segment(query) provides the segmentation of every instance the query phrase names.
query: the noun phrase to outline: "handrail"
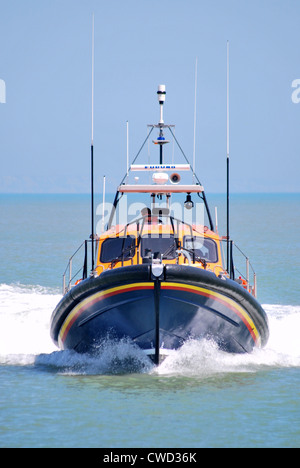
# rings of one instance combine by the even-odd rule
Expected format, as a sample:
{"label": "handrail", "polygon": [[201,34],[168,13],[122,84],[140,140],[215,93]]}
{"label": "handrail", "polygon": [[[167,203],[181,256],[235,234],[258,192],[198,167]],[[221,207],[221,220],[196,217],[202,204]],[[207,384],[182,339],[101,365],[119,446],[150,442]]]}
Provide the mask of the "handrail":
{"label": "handrail", "polygon": [[[193,228],[193,226],[192,225],[187,223],[168,214],[169,215],[163,214],[158,215],[161,217],[169,218],[171,222],[171,225],[173,229],[174,237],[179,237],[176,234],[174,222],[175,220],[177,223],[177,230],[180,223],[185,225],[190,229],[191,233],[191,237],[193,231],[197,232],[197,230]],[[126,226],[118,233],[120,234],[123,230],[124,232],[124,236],[126,236],[128,228],[131,224],[138,224],[142,219],[142,227],[140,231],[139,232],[139,238],[141,238],[147,216],[142,216],[126,224]]]}
{"label": "handrail", "polygon": [[[235,279],[239,283],[239,280],[243,281],[243,279],[246,283],[245,287],[247,288],[248,292],[252,293],[257,298],[257,276],[255,271],[248,257],[240,248],[234,241],[230,240],[230,247],[229,254],[230,256],[228,264],[229,264],[229,269],[228,273],[231,279]],[[242,273],[235,265],[233,261],[233,247],[243,256],[245,260],[245,264],[246,272]],[[235,271],[240,275],[240,278],[236,279],[235,278]],[[250,269],[252,273],[252,278],[253,284],[251,284],[250,273]],[[227,242],[227,238],[223,241]]]}
{"label": "handrail", "polygon": [[[92,241],[91,239],[83,241],[80,245],[69,259],[68,263],[65,270],[63,274],[63,294],[65,294],[71,289],[72,285],[72,283],[77,276],[78,276],[81,271],[82,273],[82,279],[88,278],[87,277],[87,271],[88,267],[87,262],[87,244]],[[74,275],[73,272],[73,260],[82,249],[84,245],[85,250],[84,255],[84,260],[83,264]],[[68,280],[66,280],[67,275],[68,276]]]}
{"label": "handrail", "polygon": [[[194,250],[189,250],[180,245],[180,243],[178,240],[179,224],[185,224],[189,229],[191,238],[194,239],[193,232],[200,234],[192,225],[172,216],[168,214],[162,214],[158,215],[162,218],[162,217],[169,218],[173,231],[174,239],[176,243],[176,251],[177,253],[185,251],[189,253],[193,258],[192,263],[201,262],[204,268],[206,268],[206,260],[196,256]],[[138,233],[137,236],[137,243],[136,248],[138,249],[142,238],[142,234],[144,229],[146,216],[142,216],[128,223],[119,233],[119,236],[124,230],[124,237],[127,237],[128,227],[133,224],[136,224]],[[124,247],[120,256],[115,259],[120,261],[124,255]],[[141,225],[141,229],[139,229],[140,221],[142,221]],[[177,225],[177,233],[175,227],[175,221]]]}
{"label": "handrail", "polygon": [[[229,271],[226,272],[230,278],[238,282],[241,282],[246,289],[256,297],[257,295],[257,277],[254,269],[248,257],[233,240],[230,240],[229,261]],[[73,285],[72,283],[82,270],[81,279],[86,279],[88,274],[88,265],[87,244],[92,241],[91,239],[83,241],[81,245],[80,245],[69,259],[67,266],[63,274],[63,294],[66,294],[70,290]],[[176,253],[179,254],[181,252],[184,256],[187,252],[187,259],[189,263],[201,262],[204,268],[206,267],[206,262],[201,258],[196,256],[194,250],[185,249],[178,241],[178,237],[179,223],[185,225],[189,228],[191,237],[193,238],[193,232],[199,233],[193,226],[181,220],[165,214],[161,214],[160,217],[164,217],[170,219],[173,230],[174,239],[176,243]],[[124,238],[127,235],[129,226],[133,224],[137,224],[137,243],[136,248],[138,251],[145,224],[145,217],[141,217],[128,223],[118,234],[124,233]],[[233,247],[244,257],[246,271],[244,275],[235,265],[233,259]],[[73,260],[83,248],[85,249],[83,265],[73,275]],[[124,262],[124,256],[128,248],[123,248],[120,256],[115,260]],[[250,272],[251,270],[253,283],[251,286]],[[239,278],[235,279],[235,272],[239,274]],[[221,240],[227,242],[227,238]]]}

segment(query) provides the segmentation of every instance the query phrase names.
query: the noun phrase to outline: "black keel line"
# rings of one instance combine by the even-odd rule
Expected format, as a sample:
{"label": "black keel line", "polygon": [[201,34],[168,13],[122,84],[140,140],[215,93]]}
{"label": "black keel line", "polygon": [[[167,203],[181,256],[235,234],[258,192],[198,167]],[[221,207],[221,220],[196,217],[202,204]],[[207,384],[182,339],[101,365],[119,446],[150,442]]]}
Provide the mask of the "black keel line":
{"label": "black keel line", "polygon": [[155,279],[154,284],[154,295],[155,317],[155,348],[154,363],[155,365],[159,365],[160,359],[160,298],[161,284],[159,279]]}

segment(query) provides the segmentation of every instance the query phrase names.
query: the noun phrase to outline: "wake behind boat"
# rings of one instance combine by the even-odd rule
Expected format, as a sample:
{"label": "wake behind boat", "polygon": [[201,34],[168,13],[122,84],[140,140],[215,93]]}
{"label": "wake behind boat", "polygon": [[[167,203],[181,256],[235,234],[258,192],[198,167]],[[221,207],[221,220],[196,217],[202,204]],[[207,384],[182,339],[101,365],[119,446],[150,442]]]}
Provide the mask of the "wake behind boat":
{"label": "wake behind boat", "polygon": [[[251,264],[245,255],[246,273],[236,278],[236,270],[233,259],[234,244],[228,235],[221,237],[214,225],[204,189],[175,136],[172,125],[165,125],[163,117],[163,108],[166,93],[164,85],[160,85],[158,91],[160,110],[159,124],[150,125],[147,137],[117,190],[106,228],[99,236],[92,234],[91,239],[83,243],[85,252],[81,278],[73,285],[70,262],[68,267],[70,277],[67,285],[64,277],[64,296],[54,311],[51,320],[51,335],[54,342],[62,349],[72,349],[80,353],[95,353],[104,340],[129,338],[157,364],[166,356],[178,349],[189,339],[212,339],[221,349],[231,353],[250,353],[254,347],[263,347],[267,342],[269,333],[267,316],[256,298],[256,275],[250,285]],[[135,164],[154,130],[159,133],[153,143],[159,148],[159,163]],[[165,163],[164,147],[169,143],[165,136],[165,131],[169,131],[170,135],[179,148],[184,164]],[[90,274],[88,270],[88,247],[90,243],[92,248]],[[227,252],[225,264],[223,252],[223,246]]]}

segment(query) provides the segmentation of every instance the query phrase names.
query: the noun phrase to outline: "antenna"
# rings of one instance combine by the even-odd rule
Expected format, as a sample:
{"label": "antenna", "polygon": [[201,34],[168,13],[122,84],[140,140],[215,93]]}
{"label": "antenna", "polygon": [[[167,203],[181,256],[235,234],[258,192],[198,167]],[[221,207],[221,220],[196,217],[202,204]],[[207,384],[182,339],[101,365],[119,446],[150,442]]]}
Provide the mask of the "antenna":
{"label": "antenna", "polygon": [[93,13],[92,20],[92,114],[91,129],[92,131],[91,140],[93,146],[94,128],[94,15]]}
{"label": "antenna", "polygon": [[104,174],[103,181],[103,196],[102,213],[102,233],[104,233],[105,229],[104,219],[105,213],[105,193],[106,181],[106,177]]}
{"label": "antenna", "polygon": [[217,234],[218,232],[218,213],[217,206],[215,206],[215,227]]}
{"label": "antenna", "polygon": [[196,123],[197,105],[197,74],[198,62],[198,58],[196,58],[195,71],[195,92],[194,111],[194,139],[193,158],[193,178],[195,178],[195,162],[196,144]]}
{"label": "antenna", "polygon": [[227,41],[227,273],[229,270],[229,245],[230,239],[229,218],[229,210],[230,206],[229,199],[229,41]]}
{"label": "antenna", "polygon": [[128,119],[126,123],[127,137],[127,177],[128,179],[129,171],[129,124]]}
{"label": "antenna", "polygon": [[93,141],[94,139],[94,15],[93,13],[92,22],[92,119],[91,124],[92,128],[91,135],[91,232],[91,237],[92,241],[91,243],[92,247],[91,251],[92,273],[94,270],[95,259],[94,256],[94,153],[93,155],[94,145]]}

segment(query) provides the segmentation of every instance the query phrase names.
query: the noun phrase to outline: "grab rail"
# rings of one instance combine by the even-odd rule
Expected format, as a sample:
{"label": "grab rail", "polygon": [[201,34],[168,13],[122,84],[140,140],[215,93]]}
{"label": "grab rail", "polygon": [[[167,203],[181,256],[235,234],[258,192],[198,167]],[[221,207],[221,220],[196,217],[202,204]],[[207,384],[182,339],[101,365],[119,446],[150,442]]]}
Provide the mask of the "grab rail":
{"label": "grab rail", "polygon": [[[228,262],[229,270],[227,273],[229,277],[239,283],[253,295],[257,298],[257,275],[248,257],[233,240],[229,240],[229,253],[230,257]],[[63,274],[63,294],[65,294],[72,288],[74,280],[82,273],[79,279],[86,279],[88,275],[88,243],[92,242],[92,239],[82,241],[82,243],[70,258]],[[179,225],[182,221],[172,217],[172,222],[174,238],[176,242],[176,250],[177,254],[187,252],[187,259],[190,265],[196,261],[195,255],[193,255],[193,252],[183,248],[178,242],[178,233]],[[145,223],[143,218],[140,218],[127,224],[123,230],[125,235],[127,234],[128,226],[135,223],[137,224],[137,243],[136,248],[138,249]],[[245,260],[245,272],[243,273],[236,267],[233,256],[234,247]],[[77,270],[73,275],[74,260],[82,250],[84,247],[84,260],[78,269],[78,264],[76,265]],[[191,225],[184,223],[190,228],[192,238],[194,229]],[[175,229],[174,220],[177,224],[177,234]],[[223,237],[222,241],[227,243],[227,239]],[[240,276],[236,279],[236,272]],[[142,225],[140,230],[140,221],[142,221]],[[138,255],[138,263],[140,263],[139,254]],[[201,261],[202,259],[197,259],[197,261]]]}
{"label": "grab rail", "polygon": [[[230,278],[238,282],[241,282],[244,287],[255,297],[257,297],[257,276],[255,271],[248,257],[233,240],[229,240],[229,269],[228,273]],[[233,247],[244,257],[245,261],[245,267],[246,271],[243,273],[236,267],[234,262]],[[239,275],[240,278],[236,279],[236,271]],[[250,269],[252,273],[252,280],[250,277]],[[227,243],[227,239],[223,240]],[[253,284],[250,282],[253,281]]]}
{"label": "grab rail", "polygon": [[[93,242],[90,240],[85,240],[77,249],[70,258],[68,262],[67,266],[63,274],[63,294],[66,294],[70,290],[72,286],[72,282],[76,279],[78,275],[82,272],[81,279],[87,279],[88,263],[88,248],[87,250],[88,243]],[[76,272],[77,273],[73,274],[73,261],[74,259],[82,249],[84,246],[84,262]]]}

